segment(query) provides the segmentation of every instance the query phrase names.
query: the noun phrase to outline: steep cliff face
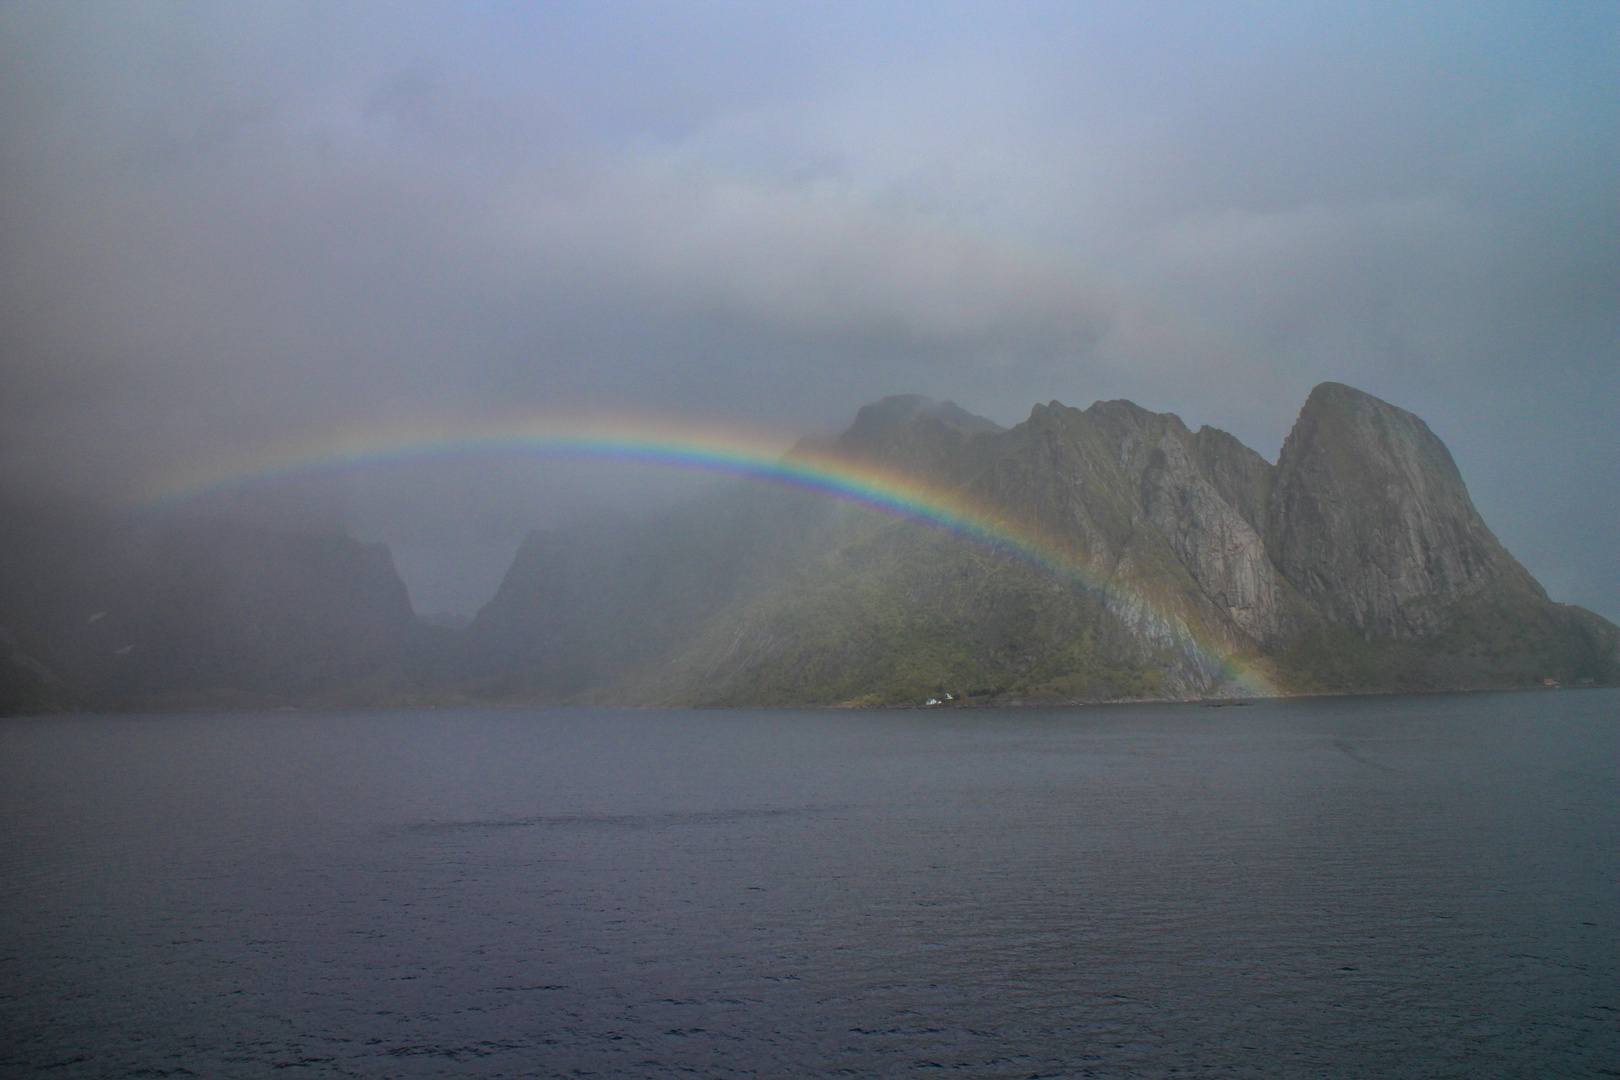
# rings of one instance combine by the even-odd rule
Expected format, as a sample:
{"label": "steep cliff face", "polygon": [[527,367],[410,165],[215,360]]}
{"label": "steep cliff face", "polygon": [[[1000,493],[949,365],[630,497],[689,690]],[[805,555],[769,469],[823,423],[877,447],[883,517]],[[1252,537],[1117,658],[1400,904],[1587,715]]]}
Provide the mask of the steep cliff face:
{"label": "steep cliff face", "polygon": [[1159,597],[1234,649],[1275,638],[1287,624],[1280,582],[1267,554],[1261,513],[1271,467],[1229,435],[1206,428],[1195,437],[1175,415],[1152,413],[1127,401],[1099,402],[1083,412],[1054,403],[1036,409],[1028,422],[1001,440],[1000,455],[982,490],[1014,512],[1030,515],[1101,574],[1131,573],[1148,583],[1163,582]]}
{"label": "steep cliff face", "polygon": [[1036,406],[1026,421],[994,439],[986,463],[966,485],[979,501],[1003,507],[1104,576],[1115,573],[1138,528],[1141,507],[1134,505],[1131,477],[1093,417],[1057,402]]}
{"label": "steep cliff face", "polygon": [[298,699],[356,688],[379,694],[408,682],[411,668],[437,632],[417,621],[387,548],[337,535],[304,535],[207,520],[173,527],[162,534],[146,562],[143,594],[136,609],[122,619],[126,641],[114,653],[122,671],[108,687],[129,694],[182,694],[198,691],[242,692]]}
{"label": "steep cliff face", "polygon": [[1313,390],[1283,448],[1267,512],[1277,565],[1283,574],[1330,621],[1355,627],[1370,637],[1413,637],[1443,629],[1451,603],[1475,593],[1510,569],[1523,573],[1480,519],[1448,450],[1420,418],[1365,393],[1337,383],[1324,383]]}
{"label": "steep cliff face", "polygon": [[1205,425],[1193,437],[1195,453],[1210,481],[1220,495],[1260,535],[1267,529],[1267,506],[1275,480],[1276,467],[1229,433]]}
{"label": "steep cliff face", "polygon": [[1276,638],[1284,628],[1283,609],[1278,577],[1267,555],[1264,540],[1236,506],[1224,497],[1196,456],[1198,447],[1181,430],[1168,432],[1155,443],[1143,473],[1142,485],[1148,517],[1165,537],[1208,597],[1238,626],[1257,642]]}

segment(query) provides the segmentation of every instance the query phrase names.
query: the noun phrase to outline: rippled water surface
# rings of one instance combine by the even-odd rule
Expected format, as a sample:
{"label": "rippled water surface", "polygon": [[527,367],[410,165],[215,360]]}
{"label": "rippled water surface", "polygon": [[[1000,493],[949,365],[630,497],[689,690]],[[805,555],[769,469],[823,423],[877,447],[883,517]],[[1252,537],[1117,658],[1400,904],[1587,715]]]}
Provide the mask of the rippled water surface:
{"label": "rippled water surface", "polygon": [[1271,702],[1224,709],[1191,705],[948,712],[711,712],[516,710],[44,718],[0,721],[0,1071],[4,1076],[530,1076],[1417,1077],[1620,1077],[1620,691]]}

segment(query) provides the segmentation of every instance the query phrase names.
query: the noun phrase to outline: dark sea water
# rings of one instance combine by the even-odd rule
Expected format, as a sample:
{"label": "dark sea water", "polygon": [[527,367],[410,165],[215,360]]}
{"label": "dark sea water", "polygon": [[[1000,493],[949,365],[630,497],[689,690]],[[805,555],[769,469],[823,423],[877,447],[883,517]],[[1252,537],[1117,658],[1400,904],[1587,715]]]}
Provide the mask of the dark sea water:
{"label": "dark sea water", "polygon": [[0,1075],[34,1077],[790,1076],[1528,1078],[1620,1076],[1620,691],[1263,702],[1247,708],[1142,705],[1053,710],[893,712],[511,710],[43,718],[0,721]]}

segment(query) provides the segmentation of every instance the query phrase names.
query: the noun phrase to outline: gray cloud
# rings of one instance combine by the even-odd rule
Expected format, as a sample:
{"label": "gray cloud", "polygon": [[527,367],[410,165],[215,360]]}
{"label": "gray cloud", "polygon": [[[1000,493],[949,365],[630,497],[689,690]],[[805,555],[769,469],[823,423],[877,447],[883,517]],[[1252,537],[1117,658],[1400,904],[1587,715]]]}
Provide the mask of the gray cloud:
{"label": "gray cloud", "polygon": [[[1452,448],[1487,518],[1559,597],[1620,617],[1615,391],[1620,367],[1620,224],[1611,179],[1620,172],[1620,16],[1596,4],[1441,10],[1110,6],[932,7],[846,6],[791,13],[760,7],[295,6],[174,5],[0,8],[0,458],[8,480],[115,499],[178,462],[247,444],[318,437],[381,418],[475,416],[486,410],[646,410],[802,432],[833,430],[864,400],[906,390],[945,396],[1011,424],[1036,400],[1124,396],[1228,429],[1273,455],[1309,386],[1326,377],[1355,384],[1424,415]],[[484,481],[443,465],[349,478],[351,528],[395,543],[423,607],[473,607],[523,528],[603,505],[647,506],[672,490],[627,473],[485,463]]]}

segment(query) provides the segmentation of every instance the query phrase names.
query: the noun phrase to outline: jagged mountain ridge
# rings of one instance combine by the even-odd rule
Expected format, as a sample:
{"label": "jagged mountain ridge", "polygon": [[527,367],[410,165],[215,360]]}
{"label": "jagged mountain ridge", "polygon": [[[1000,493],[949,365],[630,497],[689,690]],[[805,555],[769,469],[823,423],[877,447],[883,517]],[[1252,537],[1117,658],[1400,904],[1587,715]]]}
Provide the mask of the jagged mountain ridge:
{"label": "jagged mountain ridge", "polygon": [[841,437],[799,448],[914,475],[1000,513],[1086,569],[1066,575],[932,527],[807,492],[748,483],[639,519],[600,520],[528,536],[495,596],[461,632],[417,620],[385,546],[222,522],[177,522],[144,546],[65,518],[11,514],[0,543],[0,709],[12,712],[73,708],[530,701],[688,705],[914,704],[938,695],[980,703],[1247,694],[1219,659],[1233,656],[1284,693],[1477,688],[1618,681],[1620,628],[1581,608],[1553,603],[1483,523],[1448,452],[1420,418],[1358,390],[1330,382],[1313,390],[1274,465],[1227,433],[1115,400],[1080,410],[1051,401],[1009,430],[950,404],[908,394],[863,407]]}
{"label": "jagged mountain ridge", "polygon": [[[647,624],[664,622],[662,645],[648,638],[587,678],[549,688],[562,700],[682,703],[896,703],[947,691],[995,700],[1219,695],[1241,690],[1207,658],[1208,651],[1239,657],[1286,691],[1429,689],[1613,680],[1619,631],[1596,615],[1553,602],[1485,527],[1447,450],[1418,417],[1350,387],[1327,382],[1312,392],[1275,466],[1225,432],[1114,400],[1079,410],[1052,401],[1007,431],[952,404],[907,395],[869,405],[826,451],[916,475],[994,506],[1060,545],[1109,587],[1086,587],[921,526],[814,499],[741,489],[710,511],[732,523],[725,546],[704,546],[688,521],[683,575],[704,564],[715,586],[706,605],[671,621],[652,579],[613,607],[625,616],[579,613],[544,592],[557,582],[523,553],[491,606],[506,613],[546,608],[551,641],[608,640],[624,642]],[[635,576],[668,527],[654,520],[612,568],[570,579],[583,596],[605,595]],[[530,538],[556,552],[598,553],[613,542],[583,529]],[[762,552],[786,550],[759,532],[794,504],[793,549],[762,574]],[[523,654],[482,615],[472,634],[475,649]],[[535,675],[553,647],[533,638],[515,669]],[[753,569],[727,576],[739,551]],[[547,697],[544,679],[530,679],[527,692]]]}

